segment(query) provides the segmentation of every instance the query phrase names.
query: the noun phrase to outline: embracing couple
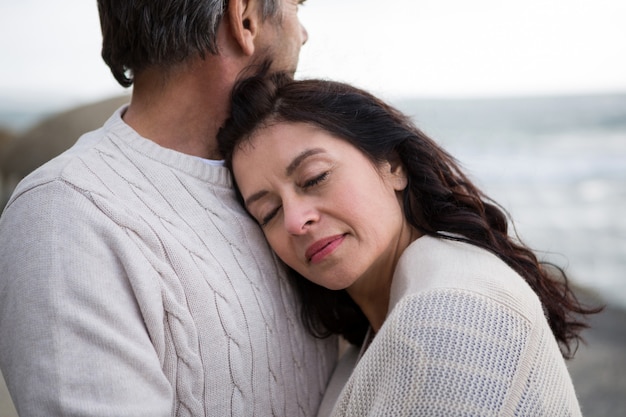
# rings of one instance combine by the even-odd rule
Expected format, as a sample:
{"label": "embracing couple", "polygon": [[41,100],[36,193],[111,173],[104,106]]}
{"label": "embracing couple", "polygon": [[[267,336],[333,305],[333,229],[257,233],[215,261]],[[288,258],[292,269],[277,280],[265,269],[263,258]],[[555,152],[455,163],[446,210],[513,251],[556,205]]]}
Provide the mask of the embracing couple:
{"label": "embracing couple", "polygon": [[102,55],[119,84],[133,87],[131,102],[117,111],[100,129],[84,134],[71,149],[30,174],[16,189],[0,220],[0,367],[20,415],[161,416],[368,416],[576,416],[581,412],[564,362],[580,337],[585,315],[597,311],[579,305],[562,270],[542,264],[528,247],[510,234],[507,213],[471,182],[452,156],[419,130],[407,116],[365,91],[333,81],[293,79],[300,49],[309,36],[298,20],[298,0],[154,0],[149,2],[98,0],[103,37]]}

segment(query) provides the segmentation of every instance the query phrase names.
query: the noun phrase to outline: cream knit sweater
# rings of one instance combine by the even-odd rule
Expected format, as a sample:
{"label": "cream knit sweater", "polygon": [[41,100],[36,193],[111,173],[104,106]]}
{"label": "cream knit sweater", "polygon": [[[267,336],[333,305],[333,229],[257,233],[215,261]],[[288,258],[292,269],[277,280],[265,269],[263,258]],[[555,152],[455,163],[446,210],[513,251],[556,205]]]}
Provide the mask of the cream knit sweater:
{"label": "cream knit sweater", "polygon": [[265,243],[262,233],[237,203],[228,170],[162,147],[141,137],[121,120],[122,108],[101,129],[84,135],[73,148],[34,172],[19,185],[0,220],[0,365],[20,416],[84,415],[89,416],[314,416],[333,366],[336,352],[334,340],[313,340],[302,327],[294,296],[283,271]]}
{"label": "cream knit sweater", "polygon": [[[581,415],[574,389],[563,359],[545,318],[538,298],[522,278],[491,253],[468,244],[443,240],[425,236],[414,242],[401,256],[393,279],[388,318],[354,369],[334,409],[333,416],[481,416],[556,417]],[[342,378],[336,373],[323,403],[331,403]],[[337,368],[347,377],[343,364]]]}

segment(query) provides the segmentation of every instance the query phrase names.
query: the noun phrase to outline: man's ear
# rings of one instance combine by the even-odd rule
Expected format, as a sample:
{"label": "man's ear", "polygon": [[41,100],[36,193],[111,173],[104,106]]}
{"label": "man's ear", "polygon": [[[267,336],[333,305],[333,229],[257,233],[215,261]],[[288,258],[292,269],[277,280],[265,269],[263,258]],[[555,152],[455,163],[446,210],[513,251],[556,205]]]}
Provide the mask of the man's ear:
{"label": "man's ear", "polygon": [[260,27],[260,23],[261,16],[259,8],[259,1],[255,0],[231,0],[228,2],[227,17],[230,24],[231,34],[245,55],[252,56],[255,51],[255,39],[258,34]]}

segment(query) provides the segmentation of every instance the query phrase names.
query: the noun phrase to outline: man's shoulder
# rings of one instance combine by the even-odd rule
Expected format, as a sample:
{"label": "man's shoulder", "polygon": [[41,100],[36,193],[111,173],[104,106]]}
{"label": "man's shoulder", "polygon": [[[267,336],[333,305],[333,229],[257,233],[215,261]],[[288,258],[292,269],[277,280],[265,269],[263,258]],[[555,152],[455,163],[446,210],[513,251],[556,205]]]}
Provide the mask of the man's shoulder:
{"label": "man's shoulder", "polygon": [[100,129],[82,135],[72,147],[48,161],[33,171],[20,181],[14,192],[14,197],[34,188],[56,181],[66,181],[71,183],[91,174],[92,170],[90,168],[91,162],[98,154],[97,147],[105,137],[105,132]]}

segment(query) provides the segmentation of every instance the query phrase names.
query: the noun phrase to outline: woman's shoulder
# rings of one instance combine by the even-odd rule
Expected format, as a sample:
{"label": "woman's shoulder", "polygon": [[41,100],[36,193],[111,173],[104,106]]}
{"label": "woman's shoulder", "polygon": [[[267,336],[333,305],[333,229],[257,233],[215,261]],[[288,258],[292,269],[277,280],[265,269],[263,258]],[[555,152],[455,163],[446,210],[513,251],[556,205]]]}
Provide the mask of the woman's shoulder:
{"label": "woman's shoulder", "polygon": [[475,294],[516,310],[526,316],[542,311],[538,297],[522,277],[493,253],[469,243],[442,238],[423,236],[411,244],[405,251],[399,261],[393,279],[390,300],[390,311],[403,298],[413,294],[436,294],[448,291],[459,291],[463,294]]}

